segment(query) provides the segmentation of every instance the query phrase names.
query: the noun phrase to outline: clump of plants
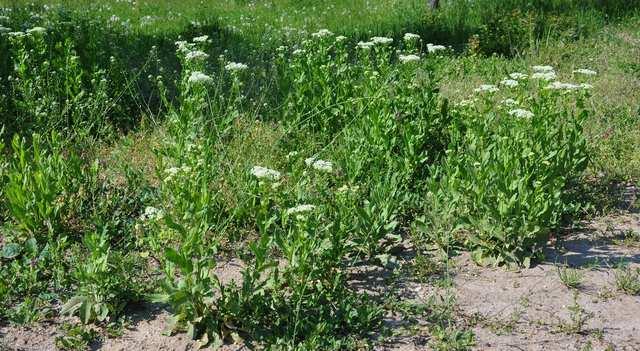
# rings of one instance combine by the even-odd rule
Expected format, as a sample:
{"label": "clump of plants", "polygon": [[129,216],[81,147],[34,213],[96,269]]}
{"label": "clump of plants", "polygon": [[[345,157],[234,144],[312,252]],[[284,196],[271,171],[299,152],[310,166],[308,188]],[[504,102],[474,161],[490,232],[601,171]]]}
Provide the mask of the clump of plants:
{"label": "clump of plants", "polygon": [[62,307],[60,314],[77,314],[83,323],[96,322],[104,322],[110,319],[114,319],[120,316],[125,307],[128,303],[140,301],[146,289],[141,268],[140,255],[132,255],[124,256],[119,252],[111,250],[109,238],[105,230],[86,235],[83,241],[88,253],[87,259],[77,263],[72,275],[76,289],[75,293]]}
{"label": "clump of plants", "polygon": [[[455,224],[448,227],[463,235],[463,245],[472,250],[474,260],[482,264],[512,264],[529,266],[534,259],[539,257],[551,231],[559,225],[564,215],[574,211],[575,205],[565,191],[586,167],[588,161],[586,141],[581,129],[589,112],[583,101],[589,87],[566,83],[545,83],[545,79],[556,76],[551,67],[535,68],[545,72],[535,72],[529,76],[521,73],[512,74],[521,80],[506,78],[502,87],[516,96],[497,103],[495,96],[501,89],[494,85],[484,85],[476,89],[477,98],[465,102],[456,108],[454,121],[450,129],[450,142],[443,162],[434,167],[427,193],[441,203],[447,203],[454,211]],[[577,110],[565,107],[563,101],[572,96],[577,103]]]}

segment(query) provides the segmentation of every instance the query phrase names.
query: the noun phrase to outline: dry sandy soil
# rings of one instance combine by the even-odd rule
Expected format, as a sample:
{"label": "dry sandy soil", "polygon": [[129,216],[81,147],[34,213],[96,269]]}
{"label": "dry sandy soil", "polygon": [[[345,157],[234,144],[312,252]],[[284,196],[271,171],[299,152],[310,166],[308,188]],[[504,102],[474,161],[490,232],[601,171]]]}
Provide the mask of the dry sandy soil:
{"label": "dry sandy soil", "polygon": [[[631,243],[620,240],[626,231],[640,232],[640,214],[627,212],[623,215],[608,217],[585,223],[548,247],[545,261],[531,268],[514,271],[497,268],[480,267],[471,262],[468,253],[455,257],[450,271],[453,283],[447,290],[455,298],[456,318],[476,334],[476,350],[640,350],[640,296],[626,295],[616,289],[614,272],[617,262],[626,261],[633,267],[640,267],[640,242]],[[147,305],[131,313],[132,324],[120,338],[100,340],[91,346],[94,350],[191,350],[198,346],[182,334],[170,336],[163,335],[168,312],[160,305]],[[55,350],[55,336],[60,335],[59,327],[63,320],[53,320],[30,328],[0,327],[0,344],[11,350]],[[410,333],[397,333],[404,336],[389,337],[376,350],[428,350],[430,338],[428,327],[422,328],[418,321]],[[353,284],[361,284],[361,288],[380,293],[386,289],[391,270],[368,266],[361,269],[354,275]],[[418,302],[425,301],[433,294],[442,294],[443,288],[434,288],[433,284],[396,280],[401,298]],[[584,276],[579,289],[568,289],[561,281],[558,274],[558,264],[565,264],[580,269]],[[231,261],[218,272],[227,281],[239,278],[240,263]],[[567,330],[578,325],[571,319],[577,315],[570,310],[578,304],[583,324],[579,329]],[[404,325],[401,315],[391,315],[386,318],[387,325]],[[240,345],[226,345],[224,350],[239,350],[247,348]]]}

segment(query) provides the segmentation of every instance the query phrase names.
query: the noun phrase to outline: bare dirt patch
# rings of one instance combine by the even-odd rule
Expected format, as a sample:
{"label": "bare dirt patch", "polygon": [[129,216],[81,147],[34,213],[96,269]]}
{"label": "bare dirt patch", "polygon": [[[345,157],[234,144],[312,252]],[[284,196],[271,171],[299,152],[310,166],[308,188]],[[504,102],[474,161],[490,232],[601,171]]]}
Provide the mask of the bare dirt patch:
{"label": "bare dirt patch", "polygon": [[[459,269],[455,278],[457,300],[459,307],[467,317],[477,320],[474,330],[478,341],[477,348],[484,350],[577,350],[588,349],[589,345],[595,349],[640,350],[640,297],[628,295],[616,289],[614,272],[619,262],[626,262],[633,268],[640,266],[640,248],[626,246],[619,235],[630,230],[640,231],[640,218],[637,214],[599,220],[589,223],[564,239],[546,253],[547,260],[533,268],[514,271],[478,267],[470,261],[468,255],[462,255],[458,260]],[[576,289],[569,288],[562,283],[558,271],[558,264],[566,264],[581,272],[583,276],[580,286]]]}
{"label": "bare dirt patch", "polygon": [[[354,288],[386,301],[387,304],[410,304],[426,306],[425,314],[410,317],[392,307],[384,317],[384,324],[392,331],[375,350],[429,350],[433,340],[432,329],[434,322],[427,320],[440,308],[450,309],[453,325],[470,329],[475,332],[476,350],[589,350],[640,350],[640,296],[632,296],[616,289],[615,271],[619,262],[625,262],[632,268],[640,267],[640,241],[629,240],[629,233],[640,233],[640,213],[629,213],[582,223],[547,248],[545,261],[527,269],[513,270],[477,266],[466,253],[452,259],[449,271],[450,283],[418,282],[408,274],[394,275],[393,268],[410,266],[414,257],[407,255],[397,257],[398,266],[384,268],[374,265],[365,265],[354,270],[351,282]],[[196,350],[198,345],[183,334],[165,335],[169,313],[164,305],[145,304],[129,313],[131,323],[119,338],[103,338],[90,346],[95,350]],[[12,350],[55,350],[55,338],[61,335],[60,325],[69,319],[58,318],[32,327],[0,327],[0,344]],[[238,260],[232,260],[218,267],[217,273],[224,283],[241,280],[242,263]],[[582,278],[578,288],[568,288],[559,278],[558,267],[566,265],[581,272]],[[247,348],[241,345],[226,345],[223,350],[241,350]],[[455,298],[452,303],[441,300],[449,295]]]}

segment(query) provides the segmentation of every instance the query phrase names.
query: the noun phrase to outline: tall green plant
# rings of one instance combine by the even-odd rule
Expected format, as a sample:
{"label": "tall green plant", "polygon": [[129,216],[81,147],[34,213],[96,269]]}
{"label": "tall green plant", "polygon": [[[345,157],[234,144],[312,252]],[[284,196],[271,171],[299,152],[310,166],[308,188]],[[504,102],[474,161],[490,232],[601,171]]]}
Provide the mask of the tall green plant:
{"label": "tall green plant", "polygon": [[52,235],[60,230],[63,225],[65,214],[72,209],[73,203],[72,199],[81,187],[86,172],[79,157],[67,149],[67,144],[58,133],[54,132],[44,138],[38,134],[32,135],[30,146],[25,138],[15,135],[12,141],[12,152],[9,157],[3,193],[4,197],[3,205],[7,208],[9,214],[16,225],[30,236],[40,237],[44,234]]}

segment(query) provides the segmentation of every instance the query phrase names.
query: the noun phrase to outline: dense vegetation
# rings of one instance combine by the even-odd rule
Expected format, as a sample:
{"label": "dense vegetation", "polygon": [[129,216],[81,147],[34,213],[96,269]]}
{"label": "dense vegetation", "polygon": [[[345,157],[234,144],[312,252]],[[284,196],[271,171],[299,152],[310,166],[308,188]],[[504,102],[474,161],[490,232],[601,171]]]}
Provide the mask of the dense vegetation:
{"label": "dense vegetation", "polygon": [[[0,170],[0,320],[10,323],[31,323],[60,314],[78,315],[82,323],[107,326],[125,316],[128,305],[153,301],[165,303],[174,316],[175,328],[211,346],[233,339],[276,349],[353,349],[377,342],[388,302],[354,287],[349,276],[362,265],[392,266],[399,249],[414,246],[418,262],[444,261],[458,250],[469,250],[478,264],[528,266],[542,258],[542,248],[564,223],[606,208],[596,186],[640,176],[639,93],[609,94],[613,101],[595,99],[592,93],[616,77],[599,64],[604,26],[637,27],[637,6],[626,1],[444,1],[441,10],[427,13],[422,0],[325,2],[283,0],[262,2],[116,1],[105,4],[76,1],[54,5],[6,4],[0,11],[0,116],[2,123]],[[430,318],[444,345],[472,345],[472,335],[456,329],[446,317]],[[232,259],[242,261],[242,277],[229,284],[214,274],[220,263]],[[617,71],[637,78],[640,62],[632,56],[618,58]],[[585,48],[573,62],[549,53],[563,47],[568,57],[576,47]],[[62,348],[76,345],[61,339]]]}

